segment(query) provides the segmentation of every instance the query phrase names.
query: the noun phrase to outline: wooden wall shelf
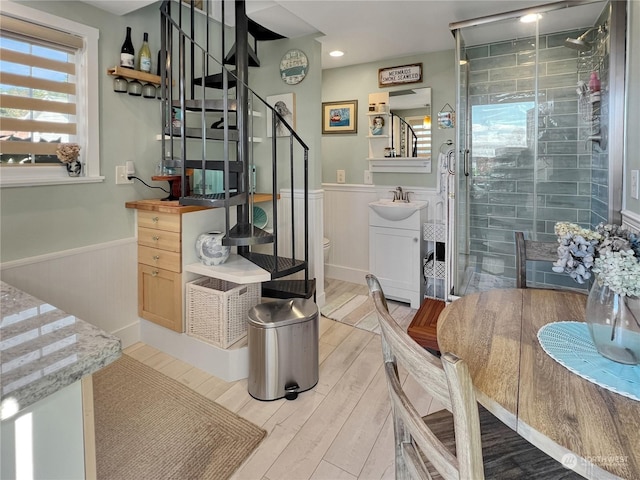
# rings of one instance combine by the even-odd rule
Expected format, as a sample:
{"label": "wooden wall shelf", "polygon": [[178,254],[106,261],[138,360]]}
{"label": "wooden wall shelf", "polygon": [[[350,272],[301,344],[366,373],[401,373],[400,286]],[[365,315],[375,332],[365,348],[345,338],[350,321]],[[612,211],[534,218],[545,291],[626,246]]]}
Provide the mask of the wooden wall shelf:
{"label": "wooden wall shelf", "polygon": [[148,73],[122,67],[117,66],[107,69],[107,74],[113,76],[118,77],[122,77],[128,80],[136,80],[147,83],[151,83],[157,86],[161,85],[161,77],[157,75],[150,74]]}

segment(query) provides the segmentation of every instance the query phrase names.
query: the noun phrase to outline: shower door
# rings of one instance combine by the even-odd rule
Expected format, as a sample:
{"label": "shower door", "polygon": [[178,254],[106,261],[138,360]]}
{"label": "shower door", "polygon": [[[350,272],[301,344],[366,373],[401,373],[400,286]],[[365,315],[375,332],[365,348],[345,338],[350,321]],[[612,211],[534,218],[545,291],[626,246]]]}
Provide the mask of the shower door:
{"label": "shower door", "polygon": [[[450,210],[450,242],[452,246],[450,293],[457,296],[477,291],[515,286],[515,251],[514,232],[523,230],[526,238],[543,241],[555,241],[554,226],[557,221],[570,221],[587,227],[608,220],[608,149],[588,139],[597,137],[606,121],[599,116],[608,99],[586,105],[580,91],[580,81],[588,81],[592,71],[607,85],[609,9],[605,1],[552,11],[543,11],[532,23],[522,23],[518,15],[471,21],[454,29],[458,56],[457,147],[454,206]],[[552,273],[549,264],[533,264],[527,276],[537,284],[549,286],[578,286],[567,275]],[[585,37],[592,49],[568,48],[568,38],[576,39],[596,25]]]}

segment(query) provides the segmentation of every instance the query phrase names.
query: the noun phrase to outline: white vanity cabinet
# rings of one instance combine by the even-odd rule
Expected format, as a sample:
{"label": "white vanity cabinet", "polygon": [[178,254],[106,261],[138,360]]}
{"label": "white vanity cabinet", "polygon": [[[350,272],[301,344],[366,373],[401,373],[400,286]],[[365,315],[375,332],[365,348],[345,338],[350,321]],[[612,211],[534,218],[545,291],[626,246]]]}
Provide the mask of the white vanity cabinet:
{"label": "white vanity cabinet", "polygon": [[422,227],[426,220],[427,208],[418,209],[406,218],[399,220],[391,220],[384,218],[370,207],[369,212],[369,269],[379,280],[387,298],[410,303],[412,308],[418,309],[424,297],[424,287],[422,267],[422,260],[425,254],[425,244],[422,240]]}

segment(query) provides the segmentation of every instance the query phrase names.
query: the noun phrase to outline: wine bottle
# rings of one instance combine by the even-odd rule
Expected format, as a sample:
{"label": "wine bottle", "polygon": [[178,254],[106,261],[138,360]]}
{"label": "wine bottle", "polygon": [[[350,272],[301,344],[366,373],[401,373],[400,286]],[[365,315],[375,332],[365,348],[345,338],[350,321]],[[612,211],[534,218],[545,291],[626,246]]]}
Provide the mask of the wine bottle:
{"label": "wine bottle", "polygon": [[125,40],[121,48],[120,61],[120,66],[127,68],[134,69],[134,65],[135,53],[133,45],[131,39],[131,27],[126,26],[127,31]]}
{"label": "wine bottle", "polygon": [[150,73],[151,71],[151,53],[148,42],[148,34],[146,31],[143,36],[143,41],[142,45],[140,49],[138,60],[138,69],[143,72]]}
{"label": "wine bottle", "polygon": [[[161,77],[162,71],[162,50],[158,50],[157,59],[157,69],[156,74]],[[171,61],[169,52],[167,51],[165,55],[166,60],[165,63],[165,71],[168,76]]]}

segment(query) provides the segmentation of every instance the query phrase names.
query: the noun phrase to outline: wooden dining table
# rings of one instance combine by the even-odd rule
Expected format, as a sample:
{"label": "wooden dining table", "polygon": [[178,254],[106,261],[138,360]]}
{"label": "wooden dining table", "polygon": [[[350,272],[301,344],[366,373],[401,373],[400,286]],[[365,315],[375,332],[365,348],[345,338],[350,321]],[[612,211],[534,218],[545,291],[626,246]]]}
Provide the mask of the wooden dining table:
{"label": "wooden dining table", "polygon": [[640,480],[640,402],[610,391],[575,374],[550,357],[541,347],[537,337],[538,330],[545,324],[561,321],[584,321],[587,295],[567,291],[536,289],[506,289],[476,293],[455,300],[442,311],[437,321],[437,337],[440,351],[454,353],[468,364],[478,400],[484,407],[534,445],[569,468],[589,479],[621,478],[631,480]]}

